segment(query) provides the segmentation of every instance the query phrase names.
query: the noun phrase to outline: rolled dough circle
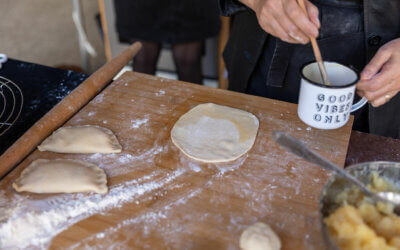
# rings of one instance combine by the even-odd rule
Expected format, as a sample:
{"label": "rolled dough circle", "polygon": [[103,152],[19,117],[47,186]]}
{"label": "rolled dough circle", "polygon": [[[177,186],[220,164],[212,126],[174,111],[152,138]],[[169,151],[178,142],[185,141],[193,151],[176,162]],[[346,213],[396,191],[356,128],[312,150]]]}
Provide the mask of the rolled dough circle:
{"label": "rolled dough circle", "polygon": [[257,133],[259,125],[258,119],[252,114],[242,110],[210,103],[198,105],[180,117],[174,126],[171,132],[171,138],[173,143],[185,154],[191,158],[204,162],[225,162],[235,160],[250,150],[254,143]]}
{"label": "rolled dough circle", "polygon": [[281,242],[279,238],[269,225],[261,222],[257,222],[246,229],[242,232],[239,243],[242,250],[277,250],[281,249]]}

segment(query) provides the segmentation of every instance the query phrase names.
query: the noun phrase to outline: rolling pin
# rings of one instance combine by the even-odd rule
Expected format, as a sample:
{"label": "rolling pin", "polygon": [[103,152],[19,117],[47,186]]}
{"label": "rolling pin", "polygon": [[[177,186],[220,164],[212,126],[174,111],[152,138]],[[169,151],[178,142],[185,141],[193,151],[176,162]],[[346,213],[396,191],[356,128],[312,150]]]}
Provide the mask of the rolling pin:
{"label": "rolling pin", "polygon": [[46,138],[54,131],[60,127],[102,90],[113,78],[138,52],[142,47],[141,43],[137,42],[129,47],[120,54],[100,68],[84,81],[60,102],[55,106],[39,120],[28,130],[9,148],[0,156],[0,179],[8,173],[15,166],[19,163],[41,143]]}

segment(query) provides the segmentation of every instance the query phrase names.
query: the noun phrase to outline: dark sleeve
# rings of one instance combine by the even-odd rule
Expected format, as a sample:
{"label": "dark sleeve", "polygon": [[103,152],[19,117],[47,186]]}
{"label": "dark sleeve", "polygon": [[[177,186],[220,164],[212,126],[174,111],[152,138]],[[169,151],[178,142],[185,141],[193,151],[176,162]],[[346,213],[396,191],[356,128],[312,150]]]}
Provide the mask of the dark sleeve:
{"label": "dark sleeve", "polygon": [[226,16],[230,16],[242,11],[248,10],[248,8],[243,4],[236,0],[218,0],[221,15]]}

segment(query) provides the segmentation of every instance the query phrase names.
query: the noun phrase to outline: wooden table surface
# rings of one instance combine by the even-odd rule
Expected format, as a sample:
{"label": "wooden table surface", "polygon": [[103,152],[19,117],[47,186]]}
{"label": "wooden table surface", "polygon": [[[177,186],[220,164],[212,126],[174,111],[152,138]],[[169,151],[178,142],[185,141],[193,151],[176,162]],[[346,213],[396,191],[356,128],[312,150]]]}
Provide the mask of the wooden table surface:
{"label": "wooden table surface", "polygon": [[[310,128],[297,118],[297,105],[263,98],[130,72],[126,72],[73,117],[65,126],[93,124],[109,128],[115,132],[123,147],[123,152],[118,154],[91,154],[87,155],[61,154],[35,151],[14,170],[0,182],[0,209],[6,212],[8,220],[0,217],[0,235],[6,228],[15,228],[8,236],[18,238],[18,245],[24,247],[31,244],[55,248],[64,247],[86,247],[100,244],[104,247],[160,249],[238,249],[239,236],[246,227],[258,221],[270,224],[282,240],[283,249],[322,249],[323,245],[318,216],[318,202],[320,191],[328,177],[328,173],[288,153],[273,141],[272,132],[277,129],[288,132],[313,149],[339,165],[344,165],[351,129],[352,121],[340,129],[327,131]],[[170,131],[179,117],[197,104],[209,102],[242,109],[255,114],[261,123],[255,143],[250,152],[233,162],[220,164],[203,164],[187,158],[170,141]],[[78,159],[97,164],[104,169],[108,177],[109,194],[103,195],[90,193],[45,195],[25,193],[17,194],[10,185],[29,163],[38,158],[59,158]],[[0,246],[13,246],[12,238],[0,239]]]}

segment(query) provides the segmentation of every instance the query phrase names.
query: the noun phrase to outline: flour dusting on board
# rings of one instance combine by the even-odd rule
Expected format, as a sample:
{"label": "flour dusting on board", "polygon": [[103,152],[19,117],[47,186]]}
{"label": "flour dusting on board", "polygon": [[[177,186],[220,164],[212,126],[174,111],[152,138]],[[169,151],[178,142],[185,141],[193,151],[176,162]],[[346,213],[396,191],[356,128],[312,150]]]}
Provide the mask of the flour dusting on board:
{"label": "flour dusting on board", "polygon": [[104,93],[97,95],[93,101],[91,101],[95,104],[101,103],[103,101]]}
{"label": "flour dusting on board", "polygon": [[[168,221],[168,218],[173,215],[174,209],[187,203],[187,201],[200,194],[203,190],[202,188],[198,188],[186,196],[173,200],[163,207],[156,212],[151,211],[144,213],[132,218],[124,220],[117,225],[113,227],[108,228],[103,232],[93,235],[74,245],[71,249],[79,249],[89,242],[99,238],[107,236],[107,238],[114,238],[117,232],[124,232],[125,237],[129,238],[129,234],[125,233],[130,231],[134,228],[139,226],[143,228],[143,236],[148,237],[149,232],[153,230],[153,227],[160,223],[162,221]],[[161,232],[167,242],[172,243],[176,240],[174,237],[170,237],[175,233],[182,233],[183,227],[176,227],[173,222],[169,222],[169,226],[168,229],[161,230]],[[104,246],[103,247],[107,246],[107,242]]]}
{"label": "flour dusting on board", "polygon": [[13,199],[9,200],[5,206],[6,198],[4,198],[4,194],[0,194],[0,200],[3,205],[2,209],[8,211],[12,208],[15,208],[6,220],[3,218],[4,223],[0,224],[0,248],[24,248],[32,246],[47,246],[53,237],[73,224],[94,214],[112,209],[117,207],[121,207],[124,203],[130,202],[144,194],[158,189],[174,180],[185,172],[182,170],[176,170],[172,174],[160,179],[158,178],[154,181],[149,181],[159,174],[157,171],[149,175],[111,187],[109,193],[105,195],[96,194],[92,195],[78,194],[74,194],[51,197],[37,202],[28,198],[24,199],[22,195],[16,194]]}
{"label": "flour dusting on board", "polygon": [[145,124],[149,121],[149,117],[148,116],[144,117],[146,118],[140,119],[131,120],[131,128],[135,129],[140,127],[144,124]]}
{"label": "flour dusting on board", "polygon": [[[109,193],[104,195],[96,194],[60,194],[41,197],[24,193],[0,193],[0,248],[48,248],[53,238],[76,223],[96,214],[100,218],[112,216],[128,207],[131,213],[121,213],[121,217],[112,226],[105,229],[101,228],[90,236],[83,236],[70,249],[92,248],[96,246],[107,249],[150,248],[156,236],[158,242],[170,249],[189,249],[197,247],[195,233],[201,231],[201,238],[225,243],[226,249],[237,249],[237,239],[243,229],[259,220],[272,224],[279,234],[292,234],[293,222],[300,217],[304,223],[313,225],[312,230],[296,236],[312,243],[317,241],[309,237],[318,234],[318,215],[313,214],[305,216],[296,211],[294,205],[288,200],[317,200],[319,193],[318,189],[327,178],[322,174],[310,179],[306,177],[313,174],[313,168],[292,162],[294,158],[279,151],[261,130],[254,146],[250,152],[233,162],[218,164],[204,164],[187,158],[170,144],[168,127],[153,131],[150,127],[155,124],[152,115],[175,115],[179,113],[171,103],[160,104],[160,109],[150,111],[149,115],[138,112],[126,117],[114,116],[122,122],[116,125],[109,119],[108,126],[117,133],[130,133],[130,137],[117,135],[126,152],[115,154],[70,155],[70,159],[81,159],[95,164],[104,169],[111,181],[126,178],[126,173],[138,177],[120,184],[109,186]],[[312,141],[311,131],[299,123],[295,126],[288,124],[286,120],[291,114],[287,112],[282,116],[272,117],[257,113],[261,126],[268,125],[272,121],[283,130],[293,133],[302,133],[306,144],[324,148],[322,144]],[[164,94],[158,90],[150,92],[143,90],[142,95],[149,94],[155,99],[160,100],[166,97],[154,98]],[[130,100],[139,103],[144,99],[140,94]],[[102,93],[91,103],[101,103],[103,98]],[[146,145],[149,137],[156,138],[152,144]],[[145,77],[158,82],[158,78]],[[200,230],[206,225],[207,231]],[[277,202],[286,206],[276,206]],[[173,101],[184,102],[178,98]],[[222,224],[224,233],[220,234]],[[249,160],[253,164],[245,164]]]}
{"label": "flour dusting on board", "polygon": [[160,90],[154,94],[157,96],[161,96],[165,94],[165,90],[161,90],[163,89]]}
{"label": "flour dusting on board", "polygon": [[164,149],[164,147],[157,144],[152,147],[142,152],[135,154],[127,152],[115,154],[101,154],[99,153],[88,156],[84,156],[77,159],[79,159],[94,163],[103,169],[106,173],[109,178],[116,176],[121,175],[128,173],[132,171],[139,170],[140,168],[151,167],[154,161],[154,157],[160,154]]}

